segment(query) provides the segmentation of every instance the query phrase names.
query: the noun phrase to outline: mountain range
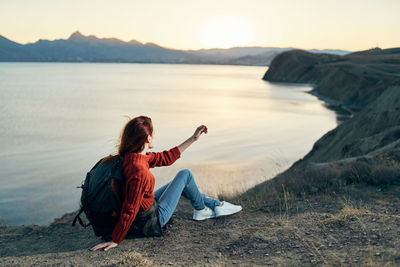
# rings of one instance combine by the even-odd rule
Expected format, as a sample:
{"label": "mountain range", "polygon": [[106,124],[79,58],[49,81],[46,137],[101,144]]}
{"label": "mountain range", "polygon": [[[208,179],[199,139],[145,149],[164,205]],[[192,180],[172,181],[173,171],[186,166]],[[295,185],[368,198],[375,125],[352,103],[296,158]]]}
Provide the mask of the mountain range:
{"label": "mountain range", "polygon": [[[41,39],[33,43],[21,44],[10,40],[5,37],[0,35],[0,62],[105,62],[138,63],[164,63],[187,64],[214,64],[247,65],[268,66],[276,55],[282,52],[295,49],[290,47],[286,48],[274,47],[236,47],[224,49],[220,48],[192,50],[181,50],[168,48],[160,46],[154,43],[142,43],[136,40],[127,41],[127,42],[114,38],[99,38],[93,35],[86,36],[77,31],[70,35],[68,39],[45,40]],[[339,55],[344,55],[350,53],[349,51],[328,49],[322,50],[312,49],[306,51],[314,53],[323,53]]]}

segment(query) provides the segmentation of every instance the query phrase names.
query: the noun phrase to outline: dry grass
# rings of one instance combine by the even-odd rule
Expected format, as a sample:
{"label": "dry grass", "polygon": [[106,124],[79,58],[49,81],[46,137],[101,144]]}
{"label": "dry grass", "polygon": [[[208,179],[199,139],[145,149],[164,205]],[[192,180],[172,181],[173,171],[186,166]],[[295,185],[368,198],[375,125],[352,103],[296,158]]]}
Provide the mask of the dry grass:
{"label": "dry grass", "polygon": [[344,225],[350,220],[354,218],[355,218],[360,221],[360,216],[361,216],[367,212],[362,208],[357,208],[351,204],[349,203],[345,203],[345,204],[338,214],[334,214],[332,215],[327,218],[320,221],[322,225],[326,226],[334,224]]}
{"label": "dry grass", "polygon": [[110,265],[113,266],[153,266],[153,262],[151,260],[143,258],[142,255],[136,252],[132,251],[131,251],[123,254],[122,259],[121,261],[115,264]]}
{"label": "dry grass", "polygon": [[387,155],[381,156],[368,159],[364,157],[351,160],[346,160],[339,162],[334,162],[319,164],[304,164],[291,168],[284,172],[279,174],[274,178],[256,186],[242,194],[227,198],[230,200],[244,205],[249,208],[260,209],[267,211],[287,211],[294,201],[301,199],[305,199],[311,196],[320,195],[331,196],[340,193],[344,193],[348,192],[353,198],[357,198],[351,190],[354,185],[370,185],[383,188],[392,184],[400,184],[400,163]]}
{"label": "dry grass", "polygon": [[[300,164],[253,188],[242,194],[226,199],[242,205],[247,209],[259,210],[277,215],[275,222],[280,231],[291,232],[303,245],[306,250],[306,254],[310,254],[315,259],[314,263],[320,263],[327,266],[345,265],[350,266],[396,266],[397,262],[392,256],[398,254],[393,246],[398,246],[398,241],[388,241],[385,245],[380,242],[381,238],[388,235],[388,227],[398,219],[399,215],[387,212],[385,206],[394,206],[384,198],[374,199],[378,193],[382,197],[387,189],[400,184],[400,167],[398,155],[389,155],[385,154],[370,158],[363,157],[322,164]],[[320,210],[315,210],[312,206],[303,208],[310,201],[320,201],[327,203],[339,202],[337,207],[327,213]],[[313,223],[308,226],[298,225],[299,217],[303,223],[309,220]],[[388,226],[376,224],[378,221],[390,222]],[[309,231],[317,231],[318,234],[310,235]],[[339,234],[341,228],[348,234]],[[380,210],[371,210],[370,206],[375,208],[379,207]],[[370,204],[365,204],[362,200],[366,200]]]}
{"label": "dry grass", "polygon": [[[357,221],[361,230],[365,236],[367,240],[367,246],[365,250],[367,254],[363,263],[367,266],[382,266],[382,261],[380,260],[376,257],[381,255],[381,247],[372,245],[370,234],[371,230],[366,222],[370,219],[368,218],[363,219],[363,217],[380,216],[380,214],[375,214],[362,208],[357,208],[350,204],[346,203],[342,210],[337,214],[331,217],[328,222],[333,222],[337,221],[345,223],[353,219]],[[385,266],[394,265],[394,263],[390,262],[386,262]],[[351,256],[348,252],[345,257],[350,260]],[[327,223],[327,221],[321,223]]]}
{"label": "dry grass", "polygon": [[[347,198],[343,199],[342,207],[338,213],[325,213],[310,211],[303,214],[294,214],[283,220],[283,225],[278,224],[279,231],[291,232],[301,243],[305,250],[304,254],[311,255],[314,259],[314,264],[318,263],[327,266],[397,266],[392,255],[399,254],[395,250],[395,246],[391,248],[376,242],[376,231],[375,218],[381,218],[390,217],[394,218],[399,216],[373,212],[361,203],[356,205],[352,200]],[[378,235],[384,236],[384,227],[378,231]],[[348,237],[346,239],[346,234],[339,234],[340,229],[347,233]],[[310,225],[304,225],[304,221],[309,221]],[[276,220],[281,223],[281,218]],[[348,244],[346,240],[350,240]]]}

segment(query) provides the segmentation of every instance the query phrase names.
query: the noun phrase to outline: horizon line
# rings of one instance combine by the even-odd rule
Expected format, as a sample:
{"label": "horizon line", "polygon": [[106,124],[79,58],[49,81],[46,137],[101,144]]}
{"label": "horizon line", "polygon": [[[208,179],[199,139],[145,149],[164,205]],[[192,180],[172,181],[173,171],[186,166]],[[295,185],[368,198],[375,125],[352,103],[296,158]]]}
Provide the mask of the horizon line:
{"label": "horizon line", "polygon": [[[68,40],[71,36],[75,34],[79,34],[85,37],[94,37],[98,39],[115,39],[122,42],[127,43],[134,41],[144,45],[149,44],[153,44],[161,47],[167,49],[185,51],[211,50],[216,49],[226,50],[236,48],[287,48],[309,50],[328,50],[343,51],[352,52],[363,51],[361,50],[349,50],[330,48],[304,48],[289,46],[264,46],[258,45],[240,46],[236,46],[225,48],[217,47],[205,48],[207,47],[199,48],[186,48],[184,49],[168,47],[169,46],[163,46],[157,43],[153,42],[141,42],[135,39],[128,40],[128,41],[121,39],[117,37],[100,37],[96,35],[92,34],[87,35],[83,34],[79,30],[75,30],[75,31],[65,38],[44,39],[40,38],[35,41],[29,41],[25,43],[19,42],[8,38],[0,33],[0,36],[8,40],[18,44],[23,45],[33,44],[41,40],[46,41]],[[377,47],[372,47],[368,49],[376,48]],[[382,49],[387,49],[385,48],[378,47]]]}

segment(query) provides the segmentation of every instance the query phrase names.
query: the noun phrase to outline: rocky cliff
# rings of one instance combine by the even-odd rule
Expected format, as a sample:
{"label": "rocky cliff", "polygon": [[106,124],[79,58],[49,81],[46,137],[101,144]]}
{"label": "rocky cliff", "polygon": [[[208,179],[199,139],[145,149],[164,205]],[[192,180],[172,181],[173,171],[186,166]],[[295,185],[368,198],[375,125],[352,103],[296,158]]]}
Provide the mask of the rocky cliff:
{"label": "rocky cliff", "polygon": [[273,61],[263,78],[268,81],[285,82],[314,83],[312,92],[326,99],[349,107],[356,111],[354,116],[326,134],[315,143],[311,151],[306,155],[302,161],[315,162],[327,162],[347,158],[374,155],[392,150],[400,149],[400,49],[375,49],[353,53],[343,56],[324,54],[314,54],[301,50],[296,50],[280,53]]}
{"label": "rocky cliff", "polygon": [[346,106],[354,110],[359,110],[374,100],[384,91],[389,87],[393,85],[399,84],[400,74],[400,48],[394,49],[375,49],[347,54],[343,56],[327,54],[315,54],[302,50],[295,50],[284,52],[276,56],[262,79],[275,82],[286,82],[313,83],[315,86],[312,93]]}
{"label": "rocky cliff", "polygon": [[354,186],[373,185],[380,189],[385,186],[390,185],[400,184],[400,48],[384,49],[378,49],[356,52],[343,56],[324,54],[312,54],[302,50],[295,50],[284,52],[276,56],[262,79],[275,82],[310,83],[315,85],[310,92],[317,95],[330,103],[351,108],[354,115],[320,138],[313,146],[310,152],[296,162],[288,169],[270,180],[256,186],[237,198],[245,203],[253,203],[258,208],[272,208],[281,207],[283,201],[287,201],[288,196],[303,198],[310,195],[321,193],[325,195],[342,191],[348,193]]}

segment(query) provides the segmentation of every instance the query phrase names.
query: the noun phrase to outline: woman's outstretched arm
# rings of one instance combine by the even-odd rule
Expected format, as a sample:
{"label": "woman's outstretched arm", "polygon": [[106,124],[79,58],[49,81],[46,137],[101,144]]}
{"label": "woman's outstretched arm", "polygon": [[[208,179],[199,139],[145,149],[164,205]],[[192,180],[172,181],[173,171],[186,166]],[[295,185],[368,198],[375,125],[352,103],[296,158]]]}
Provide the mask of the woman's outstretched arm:
{"label": "woman's outstretched arm", "polygon": [[195,130],[194,134],[185,141],[182,144],[178,145],[178,148],[181,153],[195,141],[199,139],[200,135],[204,132],[206,135],[208,131],[208,130],[206,126],[205,125],[201,125]]}

